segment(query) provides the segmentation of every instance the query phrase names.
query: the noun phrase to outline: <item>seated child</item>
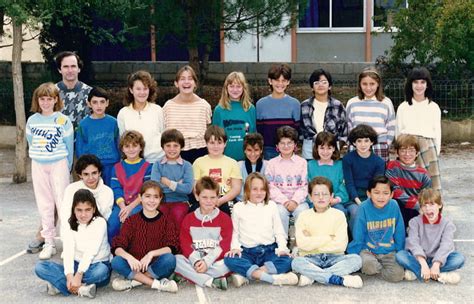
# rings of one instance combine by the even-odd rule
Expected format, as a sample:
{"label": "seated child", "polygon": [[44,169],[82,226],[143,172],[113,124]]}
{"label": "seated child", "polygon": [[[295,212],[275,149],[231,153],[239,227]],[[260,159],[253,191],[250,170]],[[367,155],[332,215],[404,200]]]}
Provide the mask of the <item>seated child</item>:
{"label": "seated child", "polygon": [[396,254],[396,260],[405,269],[405,280],[415,280],[416,278],[427,281],[431,279],[442,283],[457,284],[461,279],[459,274],[455,270],[460,269],[464,264],[464,256],[460,253],[455,251],[453,239],[456,228],[452,221],[442,216],[441,213],[443,205],[439,191],[430,188],[421,190],[419,196],[419,200],[422,214],[415,217],[410,220],[408,233],[405,249],[400,251]]}
{"label": "seated child", "polygon": [[385,165],[384,160],[375,154],[372,150],[372,145],[377,142],[377,134],[373,128],[367,125],[361,124],[350,131],[348,139],[351,145],[355,146],[355,150],[346,154],[343,159],[343,167],[344,179],[346,184],[346,188],[349,195],[350,202],[345,205],[348,212],[349,218],[349,228],[353,232],[356,215],[360,204],[367,199],[367,192],[369,183],[377,176],[384,175]]}
{"label": "seated child", "polygon": [[229,201],[233,201],[241,191],[242,183],[242,176],[237,162],[233,159],[224,155],[224,150],[228,139],[223,128],[211,124],[207,129],[204,135],[208,152],[208,154],[197,159],[193,164],[193,172],[195,182],[204,176],[209,176],[216,182],[219,184],[219,197],[217,205],[220,209],[230,215]]}
{"label": "seated child", "polygon": [[180,230],[180,244],[183,255],[176,255],[176,273],[202,287],[213,287],[225,290],[227,289],[227,281],[225,277],[230,271],[224,263],[224,254],[229,251],[232,238],[232,222],[230,217],[216,207],[219,193],[219,185],[209,177],[205,176],[196,182],[196,193],[199,204],[199,208],[185,217]]}
{"label": "seated child", "polygon": [[144,160],[143,156],[145,144],[143,137],[138,131],[125,131],[120,140],[120,149],[122,152],[122,160],[114,166],[112,172],[111,187],[114,193],[114,199],[115,203],[108,221],[108,237],[110,243],[114,237],[118,232],[121,225],[129,216],[139,212],[142,208],[139,192],[143,182],[150,179],[152,166],[148,162]]}
{"label": "seated child", "polygon": [[305,159],[295,154],[298,137],[298,133],[294,128],[287,126],[282,126],[277,131],[277,149],[280,153],[280,155],[268,161],[265,174],[270,186],[270,199],[276,203],[278,208],[285,233],[288,237],[289,220],[291,214],[296,221],[300,213],[309,208],[306,202],[307,192],[307,163]]}
{"label": "seated child", "polygon": [[234,285],[238,287],[249,282],[249,279],[263,281],[275,285],[297,285],[298,277],[291,270],[291,259],[287,245],[286,235],[283,229],[276,204],[269,199],[269,187],[266,179],[261,173],[251,173],[245,182],[244,201],[234,205],[232,216],[233,230],[231,249],[226,255],[224,262],[231,271],[235,273],[232,278]]}
{"label": "seated child", "polygon": [[103,167],[102,172],[102,179],[107,186],[110,186],[112,169],[115,164],[120,161],[119,140],[119,129],[115,118],[105,113],[106,109],[109,104],[109,99],[107,93],[102,88],[94,87],[88,95],[87,106],[91,109],[92,113],[81,121],[76,131],[75,144],[75,153],[77,158],[85,154],[94,154],[99,158]]}
{"label": "seated child", "polygon": [[353,232],[353,239],[349,245],[347,251],[350,254],[359,254],[362,260],[362,266],[361,270],[363,274],[370,275],[381,274],[383,279],[390,282],[397,282],[403,280],[404,274],[403,268],[395,262],[395,253],[403,249],[405,244],[405,229],[402,216],[400,210],[396,201],[392,199],[392,186],[388,178],[384,176],[376,176],[369,184],[367,191],[368,199],[361,204],[358,211]]}
{"label": "seated child", "polygon": [[67,221],[66,228],[62,230],[63,254],[63,265],[50,261],[41,261],[36,264],[35,272],[39,278],[47,281],[47,294],[54,295],[60,293],[66,296],[73,294],[83,297],[95,298],[96,292],[96,287],[107,286],[110,279],[110,248],[107,238],[107,223],[100,213],[93,194],[88,189],[81,189],[74,193],[72,201],[72,210]]}
{"label": "seated child", "polygon": [[182,159],[180,154],[182,146],[184,148],[184,137],[181,132],[175,129],[168,129],[161,134],[161,146],[165,154],[164,157],[153,164],[151,175],[151,179],[157,181],[163,189],[164,195],[164,202],[161,203],[160,210],[165,213],[168,213],[175,222],[177,227],[179,228],[183,219],[189,211],[188,195],[192,192],[194,182],[193,178],[192,165],[187,161]]}
{"label": "seated child", "polygon": [[134,214],[127,219],[120,230],[119,234],[112,240],[112,252],[115,256],[112,260],[112,268],[126,279],[118,278],[112,282],[113,289],[118,291],[129,290],[134,287],[144,284],[159,291],[177,292],[178,288],[175,281],[166,279],[175,271],[176,262],[175,255],[179,247],[178,231],[174,223],[167,214],[159,213],[159,206],[163,197],[163,192],[158,183],[154,181],[146,181],[142,186],[140,192],[143,208],[140,213]]}
{"label": "seated child", "polygon": [[418,203],[418,195],[421,190],[427,188],[431,188],[432,182],[428,172],[426,169],[416,164],[416,160],[419,154],[420,149],[416,136],[403,134],[398,136],[394,144],[398,156],[397,160],[389,161],[385,174],[390,180],[394,186],[394,191],[393,198],[398,202],[404,221],[405,227],[408,227],[408,223],[410,219],[418,215],[420,207]]}
{"label": "seated child", "polygon": [[295,257],[292,263],[292,269],[296,272],[300,273],[299,286],[311,285],[315,281],[322,284],[339,285],[355,288],[361,288],[363,284],[362,279],[357,275],[349,275],[352,273],[359,270],[362,262],[360,256],[356,254],[352,254],[344,255],[348,243],[347,224],[344,213],[337,209],[331,207],[331,200],[334,196],[331,180],[324,177],[315,177],[308,185],[311,200],[315,206],[312,209],[304,211],[300,216],[295,224],[296,228],[296,240],[299,250],[298,257]]}

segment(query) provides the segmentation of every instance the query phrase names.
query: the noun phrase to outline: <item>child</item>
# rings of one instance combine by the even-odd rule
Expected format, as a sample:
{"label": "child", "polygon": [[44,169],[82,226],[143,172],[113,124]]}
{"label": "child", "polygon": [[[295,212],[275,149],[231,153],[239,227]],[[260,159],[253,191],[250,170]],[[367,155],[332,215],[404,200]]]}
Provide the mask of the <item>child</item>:
{"label": "child", "polygon": [[296,221],[301,212],[309,208],[305,201],[307,194],[307,163],[305,159],[295,154],[298,135],[297,131],[293,128],[288,126],[282,126],[277,131],[277,149],[280,153],[280,155],[268,161],[265,171],[265,175],[269,183],[270,191],[270,199],[276,203],[278,208],[285,233],[288,235],[289,223],[289,218],[291,214]]}
{"label": "child", "polygon": [[117,234],[122,223],[130,216],[139,212],[142,208],[139,192],[143,182],[150,179],[152,166],[147,161],[143,159],[145,144],[143,137],[138,131],[126,131],[121,137],[119,147],[122,152],[122,160],[114,166],[112,172],[111,187],[114,193],[114,200],[116,204],[113,207],[112,212],[108,220],[108,236],[109,242],[112,242],[113,237]]}
{"label": "child", "polygon": [[147,162],[153,164],[164,155],[160,145],[160,138],[164,128],[163,110],[160,106],[154,103],[157,92],[157,83],[147,71],[138,71],[128,76],[128,86],[127,95],[124,104],[126,105],[119,112],[117,116],[117,121],[121,136],[128,130],[134,130],[141,133],[146,144],[144,152],[144,157]]}
{"label": "child", "polygon": [[351,145],[355,146],[355,151],[351,151],[343,157],[343,172],[347,190],[349,195],[350,202],[345,205],[349,216],[349,229],[353,231],[357,210],[362,201],[367,199],[367,191],[369,183],[375,176],[384,175],[385,165],[384,161],[378,156],[373,153],[371,148],[373,144],[377,144],[377,134],[373,128],[365,124],[361,124],[352,130],[349,134],[348,140]]}
{"label": "child", "polygon": [[213,287],[225,290],[227,289],[227,282],[225,277],[229,271],[223,260],[225,253],[229,251],[232,238],[232,222],[229,216],[216,207],[219,193],[219,185],[207,176],[205,176],[196,182],[196,193],[199,204],[199,208],[186,216],[182,224],[180,232],[180,244],[183,255],[176,255],[176,272],[189,280],[202,287]]}
{"label": "child", "polygon": [[315,281],[322,284],[339,285],[355,288],[361,288],[363,284],[362,279],[357,275],[349,275],[352,273],[359,270],[362,262],[360,256],[356,254],[352,254],[344,255],[348,243],[347,228],[347,223],[344,214],[339,210],[331,208],[331,200],[334,194],[331,181],[324,177],[315,177],[308,185],[311,200],[314,206],[312,210],[306,210],[301,214],[296,223],[296,239],[299,250],[298,257],[294,258],[292,265],[293,270],[301,274],[298,285],[303,286],[310,285]]}
{"label": "child", "polygon": [[366,68],[359,74],[358,81],[358,95],[350,99],[347,103],[346,107],[347,111],[348,125],[349,132],[360,124],[366,124],[372,127],[376,131],[378,138],[373,147],[374,152],[386,162],[389,160],[389,148],[394,138],[395,132],[395,114],[392,102],[389,98],[384,96],[383,92],[382,79],[378,72],[372,68]]}
{"label": "child", "polygon": [[409,74],[405,86],[406,101],[402,102],[397,110],[397,118],[396,122],[397,128],[397,134],[408,134],[416,136],[420,149],[420,153],[418,159],[418,164],[428,170],[431,177],[434,189],[441,190],[441,183],[439,165],[439,155],[441,148],[441,112],[439,106],[432,100],[434,92],[431,77],[429,71],[423,67],[421,68],[414,68]]}
{"label": "child", "polygon": [[424,189],[419,193],[419,198],[422,214],[410,220],[408,233],[405,249],[397,252],[396,257],[397,262],[406,269],[405,274],[405,279],[410,280],[418,279],[428,281],[430,278],[442,283],[457,284],[461,279],[459,274],[455,270],[461,268],[464,264],[464,256],[460,253],[455,251],[453,239],[456,228],[451,220],[441,216],[443,205],[439,191],[432,189]]}
{"label": "child", "polygon": [[268,72],[268,81],[271,90],[271,94],[262,98],[257,102],[256,107],[257,131],[264,136],[264,158],[268,160],[279,155],[275,148],[278,143],[276,139],[276,131],[279,127],[287,125],[292,127],[298,130],[300,119],[300,104],[298,100],[286,94],[285,91],[290,83],[291,77],[291,68],[286,64],[273,64]]}
{"label": "child", "polygon": [[347,128],[346,111],[342,103],[338,100],[331,96],[331,91],[333,83],[331,73],[322,69],[318,69],[313,72],[309,79],[309,84],[314,95],[301,103],[301,113],[300,136],[303,137],[302,157],[308,160],[312,159],[313,144],[314,138],[319,132],[326,131],[333,134],[336,138],[336,142],[345,142],[347,139]]}
{"label": "child", "polygon": [[47,294],[54,295],[61,293],[66,296],[73,294],[83,297],[95,298],[96,292],[96,287],[107,286],[110,279],[110,249],[107,239],[107,224],[105,219],[101,215],[98,208],[93,194],[88,189],[80,189],[74,195],[72,202],[72,210],[65,226],[67,228],[62,230],[63,254],[63,266],[55,262],[45,261],[38,262],[35,267],[35,272],[37,276],[47,282]]}
{"label": "child", "polygon": [[41,237],[45,239],[45,244],[39,256],[40,259],[48,259],[56,253],[54,239],[56,235],[55,220],[55,212],[60,213],[60,203],[63,197],[64,190],[69,183],[69,172],[72,165],[74,138],[72,125],[68,117],[59,112],[63,106],[63,102],[59,97],[59,92],[53,83],[42,83],[33,93],[31,112],[36,113],[29,117],[26,126],[26,137],[29,147],[29,155],[31,159],[32,179],[35,196],[42,223]]}
{"label": "child", "polygon": [[234,229],[232,237],[231,250],[227,252],[224,261],[228,268],[235,273],[233,277],[233,282],[236,287],[247,284],[249,279],[263,281],[275,285],[296,285],[298,281],[297,276],[291,272],[291,259],[286,243],[286,236],[282,226],[277,207],[273,201],[269,200],[270,196],[268,182],[262,174],[254,172],[250,174],[245,182],[244,201],[236,204],[233,209],[232,220]]}
{"label": "child", "polygon": [[[250,173],[255,172],[264,173],[266,168],[267,161],[263,159],[263,145],[264,143],[262,135],[259,133],[249,133],[244,137],[243,150],[244,148],[245,159],[238,162],[239,167],[242,174],[242,180],[244,184],[247,177]],[[241,201],[243,198],[244,185],[243,184],[241,192],[237,198],[237,201]]]}
{"label": "child", "polygon": [[385,174],[390,180],[394,186],[394,191],[393,198],[398,202],[404,221],[405,227],[408,227],[408,221],[419,214],[418,193],[425,188],[431,188],[432,182],[428,172],[422,167],[416,165],[416,161],[419,151],[419,146],[416,136],[401,134],[396,140],[394,144],[398,156],[397,160],[390,161],[387,165],[387,169]]}
{"label": "child", "polygon": [[256,112],[250,97],[248,85],[243,72],[231,72],[226,78],[224,84],[219,104],[215,107],[212,122],[213,124],[223,128],[228,138],[228,142],[225,149],[224,154],[238,161],[244,160],[243,143],[245,135],[252,132],[256,132]]}
{"label": "child", "polygon": [[177,292],[178,288],[176,282],[167,279],[173,272],[176,265],[175,254],[179,247],[178,232],[173,221],[165,214],[159,213],[159,206],[163,196],[163,192],[158,183],[154,181],[147,181],[142,186],[140,192],[143,208],[140,213],[135,214],[126,220],[120,232],[114,239],[112,243],[112,251],[115,256],[112,260],[112,268],[126,279],[117,278],[112,283],[113,289],[118,291],[129,290],[134,287],[144,284],[160,291]]}
{"label": "child", "polygon": [[204,139],[204,134],[208,125],[211,123],[211,118],[212,112],[209,103],[194,93],[198,85],[198,79],[196,74],[192,67],[186,65],[178,70],[174,83],[175,87],[180,91],[173,99],[167,101],[163,108],[164,120],[166,129],[174,128],[180,131],[183,135],[185,139],[185,145],[181,152],[181,157],[186,160],[192,163],[199,157],[206,155],[206,143]]}
{"label": "child", "polygon": [[187,161],[182,159],[180,153],[185,144],[184,138],[181,132],[175,129],[168,129],[162,133],[161,140],[161,144],[162,148],[165,153],[164,157],[153,165],[151,175],[151,179],[157,181],[163,189],[164,195],[164,200],[160,205],[160,210],[164,213],[168,213],[175,222],[176,227],[180,227],[183,220],[189,209],[188,196],[192,191],[194,183],[192,165]]}
{"label": "child", "polygon": [[92,110],[92,114],[81,120],[76,131],[75,152],[77,158],[85,154],[94,154],[99,158],[102,165],[102,179],[107,186],[110,186],[111,172],[113,167],[120,159],[120,153],[118,149],[119,143],[119,131],[116,118],[104,113],[109,104],[109,99],[107,93],[102,88],[94,87],[89,94],[87,103],[88,107]]}
{"label": "child", "polygon": [[353,232],[353,240],[349,245],[347,251],[350,254],[359,254],[362,260],[362,264],[361,273],[368,275],[373,275],[381,273],[383,279],[390,282],[397,282],[403,280],[404,274],[403,268],[395,262],[395,253],[403,249],[405,242],[405,227],[403,223],[403,219],[396,201],[392,199],[392,186],[388,178],[384,176],[377,176],[371,181],[367,190],[368,199],[361,204],[357,214],[356,221]]}
{"label": "child", "polygon": [[242,178],[239,167],[236,161],[233,159],[224,155],[224,151],[227,141],[227,137],[223,129],[212,124],[206,131],[204,136],[208,151],[208,155],[198,158],[193,164],[194,181],[196,181],[205,176],[209,176],[216,182],[219,184],[219,197],[217,205],[220,209],[230,215],[230,210],[228,202],[234,200],[240,192],[242,185]]}
{"label": "child", "polygon": [[338,149],[336,136],[326,131],[322,131],[317,134],[313,148],[313,160],[308,161],[308,181],[309,181],[318,176],[322,176],[329,179],[334,189],[334,194],[330,199],[330,206],[339,210],[346,214],[346,210],[344,206],[348,203],[349,199],[344,180],[342,160],[339,159],[340,155]]}

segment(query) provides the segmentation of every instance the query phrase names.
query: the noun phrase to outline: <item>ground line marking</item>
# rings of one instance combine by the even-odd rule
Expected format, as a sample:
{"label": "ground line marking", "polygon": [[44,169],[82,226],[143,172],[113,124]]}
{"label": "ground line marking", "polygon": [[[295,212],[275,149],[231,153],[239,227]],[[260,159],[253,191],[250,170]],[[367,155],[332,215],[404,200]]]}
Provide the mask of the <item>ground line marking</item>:
{"label": "ground line marking", "polygon": [[206,296],[204,292],[203,288],[197,285],[195,285],[195,287],[198,298],[200,304],[207,304],[211,303],[206,299]]}
{"label": "ground line marking", "polygon": [[2,266],[6,264],[23,255],[27,253],[27,252],[28,251],[24,250],[20,252],[0,262],[0,266]]}
{"label": "ground line marking", "polygon": [[454,242],[474,242],[474,239],[454,239]]}

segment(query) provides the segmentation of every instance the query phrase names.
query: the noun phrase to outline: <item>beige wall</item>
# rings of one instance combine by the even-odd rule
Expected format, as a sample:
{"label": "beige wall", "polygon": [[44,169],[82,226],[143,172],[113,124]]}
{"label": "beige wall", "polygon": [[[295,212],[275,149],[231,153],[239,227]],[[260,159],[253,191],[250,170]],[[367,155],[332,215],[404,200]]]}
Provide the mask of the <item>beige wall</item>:
{"label": "beige wall", "polygon": [[[40,49],[38,38],[23,43],[22,61],[39,62],[44,62]],[[4,26],[5,34],[3,37],[0,37],[0,46],[12,44],[12,30],[11,26]],[[9,47],[4,47],[0,48],[0,61],[12,61],[12,46]],[[24,39],[29,39],[33,36],[37,35],[37,31],[31,31],[25,28],[23,29],[25,34]]]}

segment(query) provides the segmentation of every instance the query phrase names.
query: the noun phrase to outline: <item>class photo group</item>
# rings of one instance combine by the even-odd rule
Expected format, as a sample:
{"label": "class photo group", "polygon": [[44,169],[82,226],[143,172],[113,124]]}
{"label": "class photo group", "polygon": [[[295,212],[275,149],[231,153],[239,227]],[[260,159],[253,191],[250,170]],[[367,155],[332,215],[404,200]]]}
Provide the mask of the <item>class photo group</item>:
{"label": "class photo group", "polygon": [[[344,103],[332,96],[333,78],[327,70],[317,68],[308,78],[313,95],[301,102],[285,93],[291,81],[291,68],[285,63],[272,64],[268,72],[269,94],[253,103],[244,73],[235,71],[226,76],[216,108],[195,94],[200,82],[193,68],[187,64],[177,71],[174,83],[178,93],[161,107],[155,103],[158,85],[149,72],[141,70],[128,75],[125,102],[116,118],[106,113],[109,102],[108,91],[90,86],[78,80],[82,62],[75,52],[62,52],[54,58],[63,81],[42,83],[34,91],[26,131],[34,193],[41,224],[26,251],[39,256],[33,272],[46,284],[48,294],[94,298],[99,288],[110,284],[115,291],[127,291],[139,286],[163,292],[177,293],[180,285],[187,282],[203,287],[226,290],[231,282],[236,289],[257,280],[278,286],[294,284],[298,288],[316,284],[363,288],[364,283],[360,274],[375,275],[388,282],[407,280],[456,284],[462,279],[456,270],[464,265],[465,257],[454,248],[455,224],[444,216],[439,156],[441,145],[441,110],[432,98],[434,94],[430,73],[425,67],[415,67],[408,73],[405,85],[405,100],[395,110],[391,100],[383,94],[382,76],[374,67],[366,67],[358,76],[357,95]],[[62,264],[50,259],[60,253]],[[59,238],[63,247],[56,246]]]}

